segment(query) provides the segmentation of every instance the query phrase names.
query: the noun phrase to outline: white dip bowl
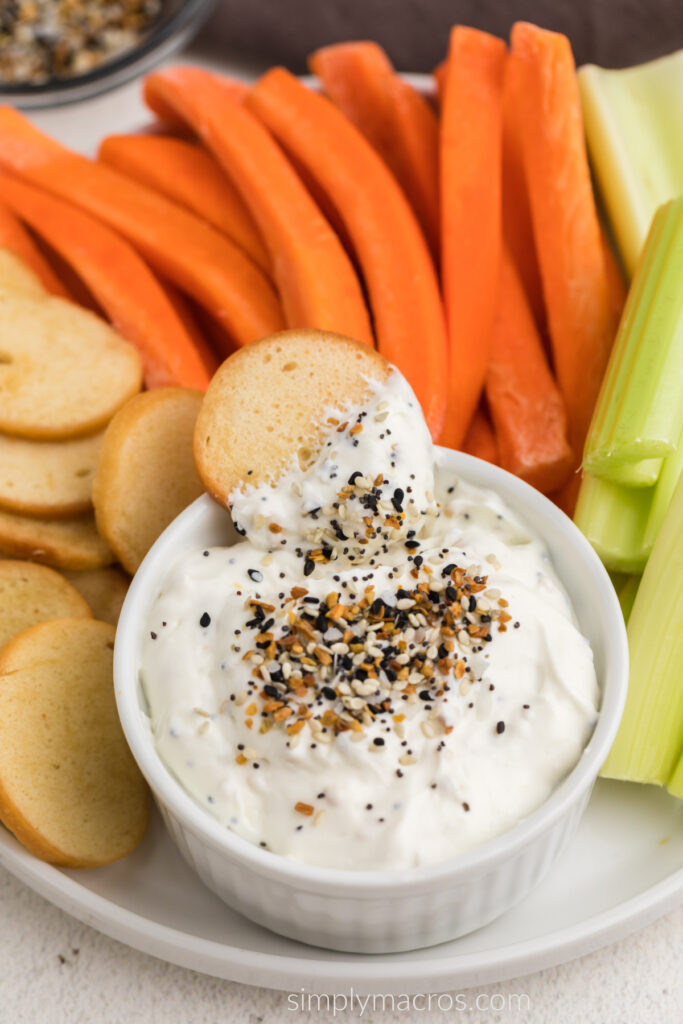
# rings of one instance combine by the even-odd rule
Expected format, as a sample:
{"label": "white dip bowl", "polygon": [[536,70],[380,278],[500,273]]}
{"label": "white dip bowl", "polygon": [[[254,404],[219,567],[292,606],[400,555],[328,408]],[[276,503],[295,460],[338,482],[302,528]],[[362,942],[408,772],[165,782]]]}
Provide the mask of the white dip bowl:
{"label": "white dip bowl", "polygon": [[251,919],[279,933],[307,943],[356,953],[382,953],[408,950],[450,940],[485,925],[523,898],[540,880],[572,838],[618,728],[627,690],[628,650],[623,617],[609,577],[587,541],[569,519],[544,496],[509,473],[460,452],[439,449],[439,463],[476,486],[495,490],[546,544],[559,577],[571,598],[581,631],[590,639],[600,692],[600,715],[580,760],[542,806],[499,837],[467,853],[433,865],[401,871],[355,871],[316,867],[259,848],[225,827],[198,805],[163,763],[156,750],[140,680],[141,652],[151,606],[175,560],[188,552],[238,541],[227,512],[205,494],[182,513],[158,539],[136,574],[123,607],[116,636],[114,671],[118,710],[129,745],[150,786],[171,835],[186,861],[221,899]]}

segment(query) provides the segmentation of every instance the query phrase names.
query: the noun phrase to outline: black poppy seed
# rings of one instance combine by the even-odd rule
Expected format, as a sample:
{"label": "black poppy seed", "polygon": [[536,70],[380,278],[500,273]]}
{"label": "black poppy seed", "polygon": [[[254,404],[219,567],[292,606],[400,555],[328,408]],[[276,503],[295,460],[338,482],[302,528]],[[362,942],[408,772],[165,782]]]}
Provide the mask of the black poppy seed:
{"label": "black poppy seed", "polygon": [[209,557],[209,552],[210,551],[206,550],[202,552],[204,557]]}
{"label": "black poppy seed", "polygon": [[154,631],[150,632],[151,639],[155,640],[157,637],[157,635]]}
{"label": "black poppy seed", "polygon": [[241,751],[244,750],[244,744],[240,744],[242,743],[238,744],[237,745],[237,749]]}
{"label": "black poppy seed", "polygon": [[400,768],[396,770],[396,773],[397,777],[401,778],[403,777],[403,773],[401,769]]}
{"label": "black poppy seed", "polygon": [[524,704],[523,707],[524,710],[528,710],[530,707],[530,705],[528,704]]}
{"label": "black poppy seed", "polygon": [[496,733],[499,735],[505,732],[505,723],[502,721],[498,721],[496,725]]}
{"label": "black poppy seed", "polygon": [[317,799],[324,799],[325,797],[325,793],[323,792],[321,792],[317,794]]}
{"label": "black poppy seed", "polygon": [[517,621],[513,623],[513,628],[517,629],[520,628],[520,623],[521,622]]}
{"label": "black poppy seed", "polygon": [[372,810],[373,806],[373,804],[372,803],[368,803],[367,805],[366,803],[366,810]]}
{"label": "black poppy seed", "polygon": [[211,619],[210,615],[206,612],[204,612],[201,617],[199,621],[200,626],[204,628],[208,627],[210,625]]}
{"label": "black poppy seed", "polygon": [[383,738],[379,737],[375,737],[373,740],[373,744],[376,746],[383,746],[385,742]]}
{"label": "black poppy seed", "polygon": [[470,805],[466,802],[462,802],[462,807],[465,812],[469,812],[470,808]]}
{"label": "black poppy seed", "polygon": [[333,688],[325,685],[322,689],[322,693],[329,701],[336,700],[337,696],[336,692]]}
{"label": "black poppy seed", "polygon": [[419,569],[422,565],[424,560],[422,556],[421,555],[417,555],[414,559],[414,563]]}
{"label": "black poppy seed", "polygon": [[260,840],[259,845],[261,848],[266,848],[267,845],[265,841],[261,841]]}
{"label": "black poppy seed", "polygon": [[419,692],[419,698],[424,701],[428,701],[433,700],[429,690],[424,690]]}
{"label": "black poppy seed", "polygon": [[315,564],[313,560],[309,558],[307,558],[304,563],[303,574],[305,577],[310,576],[313,572],[315,568]]}

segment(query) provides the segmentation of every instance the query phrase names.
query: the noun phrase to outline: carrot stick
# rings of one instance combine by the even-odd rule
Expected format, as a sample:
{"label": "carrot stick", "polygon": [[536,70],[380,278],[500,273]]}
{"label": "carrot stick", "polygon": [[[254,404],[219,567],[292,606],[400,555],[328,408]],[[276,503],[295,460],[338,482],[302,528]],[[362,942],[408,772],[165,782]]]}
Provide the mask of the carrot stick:
{"label": "carrot stick", "polygon": [[226,235],[246,252],[257,265],[266,272],[270,272],[269,256],[256,226],[235,187],[212,156],[200,147],[179,139],[158,135],[119,135],[106,138],[100,144],[98,157],[101,161],[185,207]]}
{"label": "carrot stick", "polygon": [[500,266],[502,241],[501,208],[502,91],[505,45],[501,40],[478,30],[456,26],[451,33],[442,115],[441,150],[442,279],[450,348],[449,399],[441,443],[459,449],[483,389],[488,365]]}
{"label": "carrot stick", "polygon": [[44,288],[51,294],[65,298],[71,297],[35,244],[32,238],[19,221],[6,205],[0,205],[0,248],[11,250],[39,279]]}
{"label": "carrot stick", "polygon": [[446,58],[433,69],[432,74],[435,83],[436,93],[440,103],[442,104],[445,88],[447,69],[447,60]]}
{"label": "carrot stick", "polygon": [[[161,91],[152,90],[144,96],[146,104],[162,123],[164,127],[186,134],[188,126],[186,120],[173,103],[167,101]],[[249,86],[245,83],[224,74],[216,74],[205,72],[215,81],[222,91],[222,100],[226,103],[232,102],[242,103],[249,90]]]}
{"label": "carrot stick", "polygon": [[[223,330],[219,344],[212,346],[211,341],[215,335],[204,330],[199,321],[201,315],[208,316],[200,307],[191,308],[189,300],[170,282],[157,278],[159,284],[198,352],[209,378],[213,376],[229,346],[229,342]],[[215,353],[221,352],[221,360]]]}
{"label": "carrot stick", "polygon": [[573,518],[581,485],[582,473],[577,468],[570,476],[564,485],[557,490],[547,495],[569,518]]}
{"label": "carrot stick", "polygon": [[604,252],[587,159],[579,95],[572,52],[567,37],[521,22],[513,26],[511,59],[518,67],[518,118],[536,242],[557,380],[567,408],[569,441],[578,465],[617,325],[608,289]]}
{"label": "carrot stick", "polygon": [[462,451],[496,465],[500,465],[500,455],[498,443],[492,424],[484,407],[481,403],[477,408],[469,425],[462,443]]}
{"label": "carrot stick", "polygon": [[160,103],[170,106],[192,126],[232,179],[259,227],[272,259],[273,274],[281,294],[288,326],[334,330],[372,345],[373,335],[359,280],[342,245],[278,145],[253,115],[242,104],[226,101],[219,79],[197,68],[176,67],[149,75],[145,84],[145,98],[154,111]]}
{"label": "carrot stick", "polygon": [[0,165],[23,179],[75,204],[106,223],[133,244],[156,270],[192,296],[218,319],[240,345],[282,328],[283,320],[279,301],[265,275],[244,253],[227,238],[182,208],[112,169],[69,151],[40,132],[14,109],[0,108]]}
{"label": "carrot stick", "polygon": [[518,122],[518,111],[519,67],[515,61],[507,60],[504,73],[503,102],[503,187],[503,236],[519,273],[537,325],[544,335],[547,331],[547,320],[543,298],[543,289],[535,241],[529,196],[525,175],[522,148],[522,127]]}
{"label": "carrot stick", "polygon": [[541,339],[517,269],[509,252],[504,248],[490,361],[486,381],[486,394],[499,445],[501,466],[546,493],[556,489],[566,481],[572,466],[572,453],[566,439],[566,416],[563,401],[548,366]]}
{"label": "carrot stick", "polygon": [[438,436],[443,420],[446,390],[447,351],[443,315],[435,270],[422,231],[404,195],[389,170],[360,133],[325,97],[315,94],[284,69],[275,68],[258,81],[245,101],[287,150],[291,151],[323,188],[343,219],[362,267],[372,307],[380,351],[406,376],[416,393],[433,436]]}
{"label": "carrot stick", "polygon": [[209,378],[196,347],[153,274],[131,246],[106,226],[69,204],[5,174],[0,174],[0,193],[16,214],[52,246],[78,273],[121,335],[137,347],[143,358],[145,384],[149,387],[172,385],[206,389]]}
{"label": "carrot stick", "polygon": [[325,93],[359,130],[376,150],[394,174],[411,204],[421,224],[433,254],[438,257],[439,220],[438,201],[438,122],[435,114],[425,99],[409,84],[396,74],[384,50],[374,42],[350,42],[325,47],[315,52],[309,59],[310,70],[321,80]]}

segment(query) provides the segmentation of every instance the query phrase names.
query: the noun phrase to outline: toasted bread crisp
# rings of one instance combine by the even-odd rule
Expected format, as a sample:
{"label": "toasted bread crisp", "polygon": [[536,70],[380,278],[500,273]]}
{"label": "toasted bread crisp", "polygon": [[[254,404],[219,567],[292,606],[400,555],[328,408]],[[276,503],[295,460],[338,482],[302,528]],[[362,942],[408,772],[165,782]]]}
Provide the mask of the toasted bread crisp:
{"label": "toasted bread crisp", "polygon": [[93,569],[105,566],[114,561],[114,554],[99,534],[92,514],[68,519],[49,519],[24,516],[0,510],[0,557],[7,556],[39,562],[61,569]]}
{"label": "toasted bread crisp", "polygon": [[98,529],[111,547],[122,566],[131,574],[135,572],[148,550],[170,522],[203,491],[193,460],[192,449],[193,430],[202,399],[202,392],[180,388],[161,388],[138,395],[116,414],[106,431],[93,489],[93,498]]}
{"label": "toasted bread crisp", "polygon": [[273,335],[238,350],[225,361],[214,376],[205,395],[195,429],[194,450],[198,471],[207,490],[221,503],[228,504],[231,492],[248,481],[255,484],[277,479],[297,455],[316,445],[322,430],[325,412],[346,403],[361,404],[369,394],[368,380],[384,380],[389,372],[389,364],[379,353],[355,341],[333,333],[314,330],[290,330]]}
{"label": "toasted bread crisp", "polygon": [[46,297],[39,300],[2,297],[0,301],[0,430],[11,435],[40,440],[58,440],[89,434],[103,428],[119,407],[141,389],[142,365],[137,350],[94,314],[60,298]]}
{"label": "toasted bread crisp", "polygon": [[40,299],[48,294],[37,275],[24,264],[22,260],[9,249],[4,248],[0,250],[0,302],[7,297],[13,298]]}
{"label": "toasted bread crisp", "polygon": [[149,813],[148,790],[125,740],[115,707],[112,664],[115,631],[110,625],[86,618],[63,618],[27,628],[0,650],[0,819],[35,856],[57,865],[74,868],[103,866],[126,855],[140,842],[147,825]]}
{"label": "toasted bread crisp", "polygon": [[41,442],[0,434],[0,508],[25,515],[61,518],[80,514],[92,509],[92,484],[103,437],[101,432],[94,435],[67,441]]}
{"label": "toasted bread crisp", "polygon": [[0,560],[0,648],[19,632],[38,623],[62,617],[92,617],[90,607],[76,589],[59,573],[49,568],[29,562],[14,560]]}
{"label": "toasted bread crisp", "polygon": [[129,578],[117,565],[103,568],[83,571],[64,570],[63,574],[69,582],[80,594],[84,598],[96,619],[116,626],[129,584]]}

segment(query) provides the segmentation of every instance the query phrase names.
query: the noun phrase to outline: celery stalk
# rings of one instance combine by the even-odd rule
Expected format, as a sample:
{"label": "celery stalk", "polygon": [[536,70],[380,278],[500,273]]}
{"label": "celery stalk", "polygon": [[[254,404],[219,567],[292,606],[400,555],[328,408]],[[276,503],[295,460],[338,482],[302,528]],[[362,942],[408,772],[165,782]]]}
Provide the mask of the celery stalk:
{"label": "celery stalk", "polygon": [[606,70],[589,64],[579,70],[578,78],[590,158],[622,259],[630,277],[633,273],[653,216],[658,206],[683,192],[683,51],[640,66],[618,70]]}
{"label": "celery stalk", "polygon": [[626,623],[628,623],[641,579],[640,575],[632,575],[627,578],[625,583],[618,589],[618,597],[624,619]]}
{"label": "celery stalk", "polygon": [[627,627],[630,655],[629,690],[625,710],[617,736],[601,772],[604,777],[664,785],[672,775],[678,776],[677,764],[683,749],[683,477],[681,477],[642,577]]}
{"label": "celery stalk", "polygon": [[644,537],[646,546],[652,547],[660,529],[669,506],[679,478],[683,470],[683,433],[675,452],[663,460],[663,464],[659,479],[654,490],[652,502]]}
{"label": "celery stalk", "polygon": [[644,536],[653,492],[651,488],[628,488],[584,473],[575,510],[574,520],[596,551],[605,566],[610,570],[628,573],[640,573],[644,568],[649,552],[644,543]]}
{"label": "celery stalk", "polygon": [[614,475],[614,466],[669,455],[675,450],[683,427],[683,225],[683,202],[682,198],[663,205],[656,214],[629,294],[589,429],[584,456],[584,469],[595,475]]}
{"label": "celery stalk", "polygon": [[600,476],[604,479],[609,479],[616,483],[634,487],[652,487],[657,483],[664,459],[647,459],[636,462],[611,462],[601,467]]}
{"label": "celery stalk", "polygon": [[677,765],[667,783],[667,788],[672,795],[681,799],[683,799],[683,752],[682,752]]}

